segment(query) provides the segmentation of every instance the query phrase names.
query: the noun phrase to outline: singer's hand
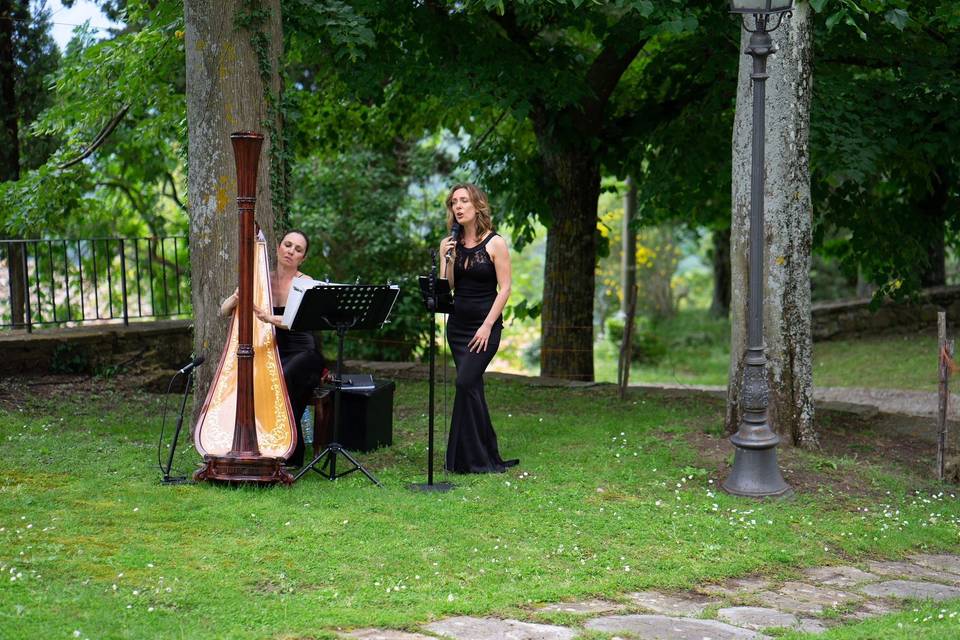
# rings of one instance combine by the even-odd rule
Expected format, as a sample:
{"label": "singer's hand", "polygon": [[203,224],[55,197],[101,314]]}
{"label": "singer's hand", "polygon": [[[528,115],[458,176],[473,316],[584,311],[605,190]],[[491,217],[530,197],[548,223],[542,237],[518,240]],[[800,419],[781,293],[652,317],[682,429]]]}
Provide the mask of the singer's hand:
{"label": "singer's hand", "polygon": [[441,240],[439,251],[440,255],[445,259],[447,258],[448,254],[452,254],[453,251],[456,245],[456,241],[449,235]]}
{"label": "singer's hand", "polygon": [[479,353],[486,350],[488,344],[491,331],[491,327],[484,322],[477,331],[468,345],[468,350],[471,352],[475,351]]}

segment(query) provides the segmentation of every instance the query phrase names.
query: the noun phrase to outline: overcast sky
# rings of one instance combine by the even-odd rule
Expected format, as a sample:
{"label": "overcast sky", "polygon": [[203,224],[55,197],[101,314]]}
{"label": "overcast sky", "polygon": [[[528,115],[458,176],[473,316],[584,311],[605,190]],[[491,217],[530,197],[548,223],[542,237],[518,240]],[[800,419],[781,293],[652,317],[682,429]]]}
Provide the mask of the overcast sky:
{"label": "overcast sky", "polygon": [[111,22],[104,17],[95,3],[90,0],[77,0],[72,8],[64,8],[59,0],[46,0],[46,6],[51,10],[52,36],[62,51],[71,38],[74,28],[89,20],[92,27],[101,28],[111,26]]}

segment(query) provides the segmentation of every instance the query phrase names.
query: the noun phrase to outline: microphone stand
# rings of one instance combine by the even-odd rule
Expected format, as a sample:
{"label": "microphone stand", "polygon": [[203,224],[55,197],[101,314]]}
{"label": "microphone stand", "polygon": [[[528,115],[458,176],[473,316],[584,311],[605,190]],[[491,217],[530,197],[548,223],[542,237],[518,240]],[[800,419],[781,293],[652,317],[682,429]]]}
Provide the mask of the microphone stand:
{"label": "microphone stand", "polygon": [[428,353],[429,366],[428,419],[428,480],[426,484],[410,483],[407,488],[415,491],[432,492],[446,492],[453,488],[453,484],[448,482],[434,483],[433,479],[434,465],[435,401],[435,390],[436,315],[438,311],[437,288],[438,252],[431,249],[431,260],[432,264],[429,279],[429,293],[426,300],[426,305],[430,318],[430,343]]}
{"label": "microphone stand", "polygon": [[171,477],[170,473],[177,444],[178,438],[182,428],[186,403],[189,393],[193,376],[193,367],[188,372],[178,418],[169,454],[167,463],[161,483],[165,485],[182,484],[193,484],[194,482],[184,476]]}

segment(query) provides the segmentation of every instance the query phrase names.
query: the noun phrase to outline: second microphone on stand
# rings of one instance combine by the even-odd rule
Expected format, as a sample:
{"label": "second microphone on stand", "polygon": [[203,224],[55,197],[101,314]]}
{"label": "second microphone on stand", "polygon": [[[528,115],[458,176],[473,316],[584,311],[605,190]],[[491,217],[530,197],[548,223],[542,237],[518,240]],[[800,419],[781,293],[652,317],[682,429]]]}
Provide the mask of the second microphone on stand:
{"label": "second microphone on stand", "polygon": [[[451,237],[454,243],[458,242],[462,232],[462,226],[459,222],[453,221],[451,228]],[[445,260],[450,261],[453,255],[453,248],[447,252],[445,256]]]}

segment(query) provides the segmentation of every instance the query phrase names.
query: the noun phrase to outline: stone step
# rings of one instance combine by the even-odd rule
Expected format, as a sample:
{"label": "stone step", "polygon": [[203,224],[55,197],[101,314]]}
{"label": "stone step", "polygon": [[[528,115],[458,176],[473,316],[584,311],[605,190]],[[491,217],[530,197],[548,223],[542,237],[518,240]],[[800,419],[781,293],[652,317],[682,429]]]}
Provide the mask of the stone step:
{"label": "stone step", "polygon": [[625,609],[625,605],[608,601],[597,599],[569,602],[551,603],[541,606],[538,610],[543,612],[560,613],[583,615],[609,613],[621,611]]}
{"label": "stone step", "polygon": [[[916,554],[907,561],[874,561],[865,563],[869,571],[850,566],[824,566],[805,569],[801,573],[811,582],[788,581],[777,586],[768,578],[757,576],[730,579],[720,584],[705,585],[690,593],[670,594],[654,591],[631,592],[625,595],[634,605],[656,612],[652,614],[615,614],[631,606],[599,598],[544,604],[536,612],[594,616],[583,623],[584,629],[650,640],[755,640],[769,638],[761,631],[775,628],[817,634],[827,631],[827,622],[803,616],[817,615],[829,608],[841,607],[846,611],[840,620],[848,623],[897,611],[897,600],[942,600],[960,598],[960,556],[948,554]],[[572,640],[579,635],[578,630],[562,626],[488,617],[457,616],[425,625],[424,630],[434,636],[398,630],[361,629],[348,632],[343,636],[360,640],[430,640],[436,636],[458,640]],[[709,608],[724,602],[720,600],[758,602],[764,606],[733,606],[717,609],[717,620],[697,619]]]}
{"label": "stone step", "polygon": [[873,584],[866,585],[860,589],[865,594],[875,597],[902,599],[927,599],[939,601],[956,598],[960,598],[960,588],[931,582],[927,582],[900,580],[894,580]]}
{"label": "stone step", "polygon": [[769,628],[784,628],[817,634],[828,630],[823,624],[815,620],[800,618],[795,615],[773,609],[758,607],[732,607],[719,609],[716,617],[721,621],[735,626],[758,631]]}
{"label": "stone step", "polygon": [[630,634],[642,640],[702,640],[706,638],[713,640],[761,640],[769,637],[755,631],[735,626],[715,620],[707,620],[659,615],[616,615],[597,618],[589,621],[584,625],[588,630],[612,633],[623,633]]}
{"label": "stone step", "polygon": [[693,594],[689,595],[669,595],[653,591],[627,593],[627,597],[642,607],[655,613],[674,616],[681,616],[696,617],[701,615],[706,608],[720,604],[719,600],[704,597]]}
{"label": "stone step", "polygon": [[574,630],[564,627],[552,625],[530,623],[513,620],[507,620],[461,616],[442,620],[426,625],[425,629],[440,636],[461,640],[571,640],[578,634]]}

